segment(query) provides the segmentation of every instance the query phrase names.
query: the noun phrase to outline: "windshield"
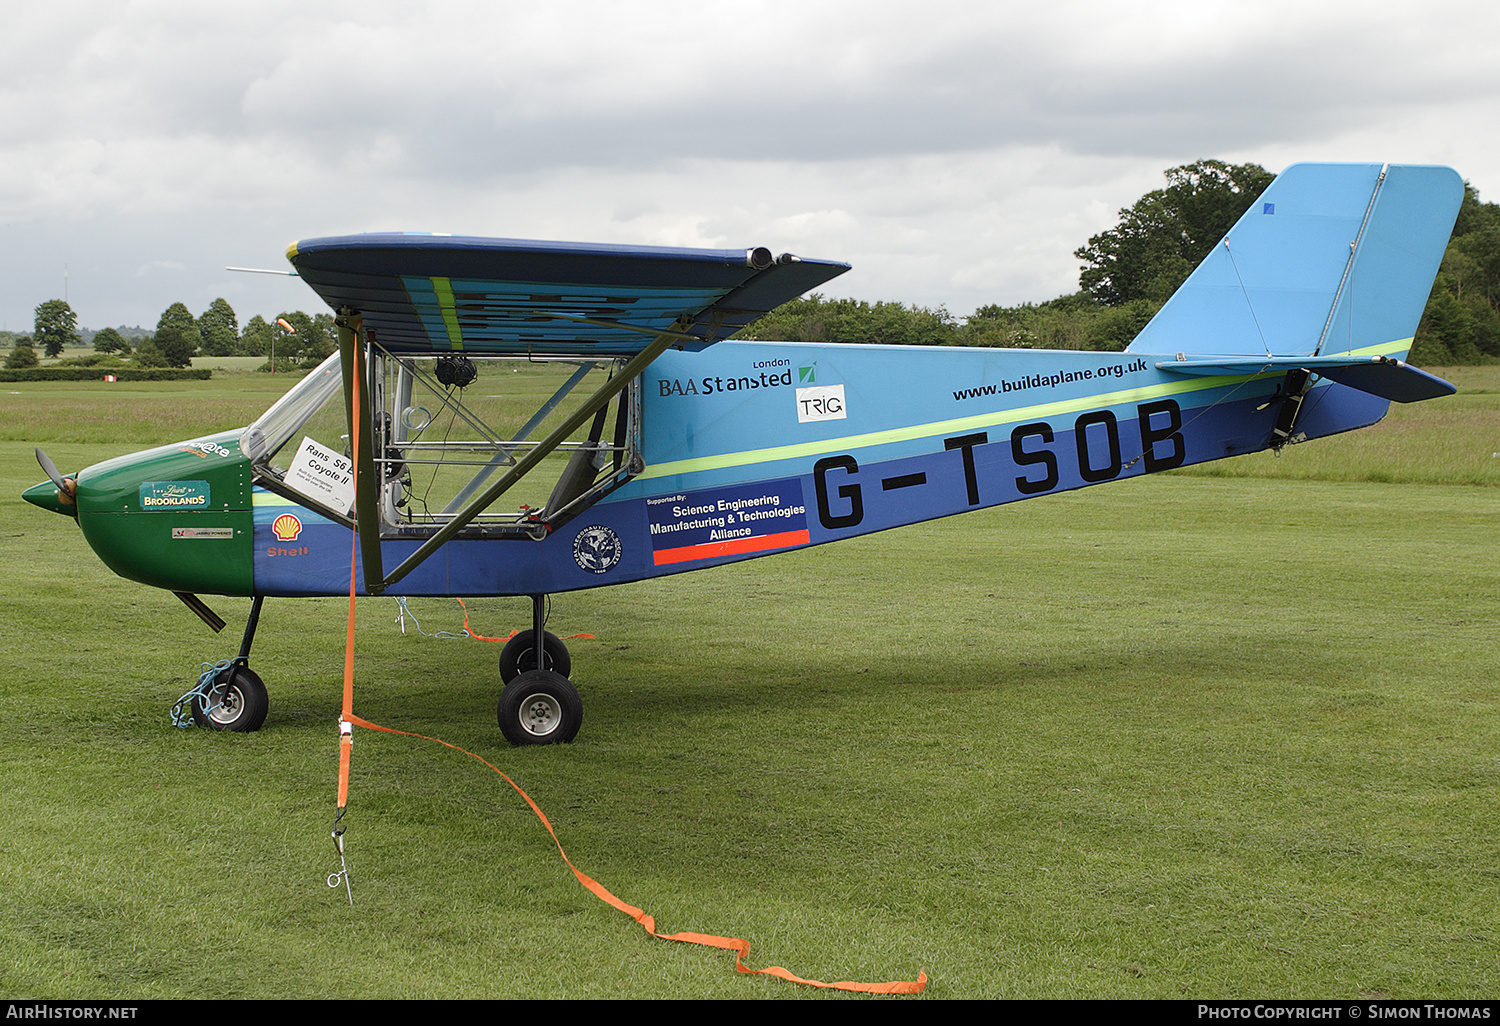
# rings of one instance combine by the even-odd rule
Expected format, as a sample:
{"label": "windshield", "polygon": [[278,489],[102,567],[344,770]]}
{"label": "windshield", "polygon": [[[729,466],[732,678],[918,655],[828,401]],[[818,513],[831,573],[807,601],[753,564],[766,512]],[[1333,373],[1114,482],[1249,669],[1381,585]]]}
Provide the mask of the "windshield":
{"label": "windshield", "polygon": [[[240,439],[241,451],[253,461],[259,461],[274,454],[325,405],[331,396],[339,393],[343,383],[339,353],[334,353],[308,374],[245,430]],[[339,408],[340,418],[344,417],[341,402]]]}

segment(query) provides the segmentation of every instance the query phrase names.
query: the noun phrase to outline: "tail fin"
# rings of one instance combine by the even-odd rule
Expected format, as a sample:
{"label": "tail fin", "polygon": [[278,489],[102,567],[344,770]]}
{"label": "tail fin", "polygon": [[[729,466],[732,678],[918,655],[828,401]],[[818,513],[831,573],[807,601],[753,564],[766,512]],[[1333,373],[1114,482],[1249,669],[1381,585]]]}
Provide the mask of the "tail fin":
{"label": "tail fin", "polygon": [[1335,357],[1400,359],[1406,355],[1445,250],[1464,192],[1462,180],[1452,169],[1432,166],[1363,164],[1297,164],[1280,174],[1126,350],[1131,352],[1208,357]]}

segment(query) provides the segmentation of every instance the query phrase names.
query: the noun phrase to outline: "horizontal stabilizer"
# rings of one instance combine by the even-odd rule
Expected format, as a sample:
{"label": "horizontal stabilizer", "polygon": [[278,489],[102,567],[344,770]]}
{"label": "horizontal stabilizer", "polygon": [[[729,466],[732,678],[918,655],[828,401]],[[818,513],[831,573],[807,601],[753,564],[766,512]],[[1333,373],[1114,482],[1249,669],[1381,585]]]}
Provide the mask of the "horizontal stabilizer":
{"label": "horizontal stabilizer", "polygon": [[1456,392],[1455,386],[1443,379],[1398,360],[1381,356],[1358,357],[1342,356],[1319,357],[1199,358],[1157,362],[1155,367],[1164,371],[1194,376],[1230,376],[1253,375],[1304,369],[1336,382],[1389,400],[1406,403],[1452,395]]}

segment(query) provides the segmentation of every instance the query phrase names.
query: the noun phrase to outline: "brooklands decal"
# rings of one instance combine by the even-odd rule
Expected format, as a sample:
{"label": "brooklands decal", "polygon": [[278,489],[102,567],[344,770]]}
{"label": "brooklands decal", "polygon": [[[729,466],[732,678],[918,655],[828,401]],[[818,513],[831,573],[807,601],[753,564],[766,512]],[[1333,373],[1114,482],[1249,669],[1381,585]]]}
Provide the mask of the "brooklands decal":
{"label": "brooklands decal", "polygon": [[207,509],[210,504],[210,487],[208,481],[173,481],[169,482],[143,482],[139,487],[139,501],[142,510],[165,509]]}

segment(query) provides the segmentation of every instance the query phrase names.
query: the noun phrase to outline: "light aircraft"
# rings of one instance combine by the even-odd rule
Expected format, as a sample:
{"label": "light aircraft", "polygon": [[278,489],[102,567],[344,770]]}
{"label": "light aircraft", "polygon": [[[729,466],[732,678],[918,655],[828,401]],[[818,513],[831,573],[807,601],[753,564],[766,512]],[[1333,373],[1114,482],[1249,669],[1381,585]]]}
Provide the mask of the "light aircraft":
{"label": "light aircraft", "polygon": [[[195,719],[218,730],[255,731],[267,715],[267,691],[248,658],[264,598],[348,594],[352,547],[358,542],[357,591],[368,596],[530,596],[533,617],[500,654],[499,726],[515,745],[571,741],[583,717],[566,647],[544,629],[548,595],[712,567],[1014,501],[1285,445],[1377,423],[1391,402],[1451,395],[1452,385],[1404,363],[1464,193],[1451,168],[1371,164],[1299,164],[1281,174],[1123,353],[727,341],[767,311],[841,274],[849,265],[749,249],[711,250],[585,245],[414,234],[377,234],[298,241],[287,252],[294,269],[336,313],[341,348],[250,425],[107,461],[66,477],[38,450],[48,481],[24,492],[30,502],[74,517],[93,550],[119,575],[174,592],[216,630],[225,626],[198,594],[254,597],[239,654],[194,702]],[[516,401],[546,383],[530,410]]]}

